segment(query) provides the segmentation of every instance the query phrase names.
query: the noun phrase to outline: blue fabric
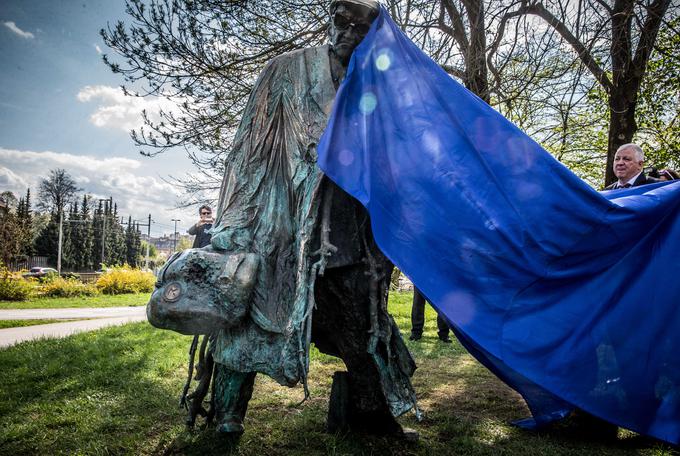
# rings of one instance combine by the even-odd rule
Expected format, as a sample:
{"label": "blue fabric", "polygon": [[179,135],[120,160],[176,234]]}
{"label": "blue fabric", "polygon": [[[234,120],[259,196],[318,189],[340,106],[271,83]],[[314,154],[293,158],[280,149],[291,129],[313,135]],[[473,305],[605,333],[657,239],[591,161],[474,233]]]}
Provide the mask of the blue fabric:
{"label": "blue fabric", "polygon": [[453,80],[407,38],[383,10],[363,42],[355,51],[345,80],[340,88],[329,123],[318,148],[320,168],[338,185],[362,202],[370,213],[374,235],[379,246],[445,316],[466,348],[481,362],[524,396],[538,425],[564,417],[576,407],[621,426],[677,444],[680,440],[680,285],[678,262],[680,251],[680,181],[601,193],[593,190],[505,118]]}

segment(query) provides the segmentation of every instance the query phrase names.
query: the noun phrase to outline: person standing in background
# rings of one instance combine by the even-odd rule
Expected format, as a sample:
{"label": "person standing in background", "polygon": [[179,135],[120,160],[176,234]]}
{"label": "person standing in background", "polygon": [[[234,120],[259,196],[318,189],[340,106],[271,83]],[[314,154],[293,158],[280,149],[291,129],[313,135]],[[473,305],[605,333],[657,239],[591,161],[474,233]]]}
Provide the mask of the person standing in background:
{"label": "person standing in background", "polygon": [[200,219],[196,224],[189,228],[188,234],[196,236],[195,237],[192,248],[201,248],[210,244],[211,238],[211,234],[207,232],[212,226],[213,222],[212,211],[211,207],[207,205],[204,205],[199,208]]}

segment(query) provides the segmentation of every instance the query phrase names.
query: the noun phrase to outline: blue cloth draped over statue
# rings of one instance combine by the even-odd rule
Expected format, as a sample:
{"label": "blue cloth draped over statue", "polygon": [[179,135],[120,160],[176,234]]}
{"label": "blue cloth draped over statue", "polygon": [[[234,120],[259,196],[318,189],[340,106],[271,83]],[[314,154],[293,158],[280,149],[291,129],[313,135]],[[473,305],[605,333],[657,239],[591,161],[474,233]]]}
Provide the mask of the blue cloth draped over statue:
{"label": "blue cloth draped over statue", "polygon": [[334,182],[363,203],[370,213],[374,235],[379,246],[445,316],[466,348],[488,368],[524,396],[538,425],[563,417],[576,407],[621,426],[677,444],[680,440],[680,208],[680,181],[601,193],[593,190],[505,118],[452,79],[408,39],[382,9],[370,32],[354,53],[347,76],[339,91],[332,116],[319,146],[319,166]]}

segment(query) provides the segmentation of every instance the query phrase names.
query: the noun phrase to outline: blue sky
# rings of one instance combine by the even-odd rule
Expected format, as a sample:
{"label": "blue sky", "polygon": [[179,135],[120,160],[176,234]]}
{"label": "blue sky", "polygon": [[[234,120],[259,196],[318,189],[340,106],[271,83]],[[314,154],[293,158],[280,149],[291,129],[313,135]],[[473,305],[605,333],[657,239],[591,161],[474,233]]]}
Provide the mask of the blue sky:
{"label": "blue sky", "polygon": [[123,81],[103,64],[100,53],[110,53],[99,36],[99,30],[107,24],[126,19],[123,0],[96,0],[78,1],[56,0],[0,0],[0,164],[0,191],[9,190],[22,195],[28,186],[36,192],[38,180],[54,168],[65,168],[85,191],[97,197],[113,197],[118,203],[121,215],[142,219],[150,212],[156,223],[151,233],[172,232],[170,219],[179,217],[181,228],[186,228],[197,218],[192,210],[174,210],[179,192],[162,179],[170,175],[179,176],[193,170],[182,150],[172,151],[152,159],[141,156],[129,136],[129,129],[141,124],[140,113],[143,108],[152,111],[164,104],[163,100],[125,98],[119,88]]}

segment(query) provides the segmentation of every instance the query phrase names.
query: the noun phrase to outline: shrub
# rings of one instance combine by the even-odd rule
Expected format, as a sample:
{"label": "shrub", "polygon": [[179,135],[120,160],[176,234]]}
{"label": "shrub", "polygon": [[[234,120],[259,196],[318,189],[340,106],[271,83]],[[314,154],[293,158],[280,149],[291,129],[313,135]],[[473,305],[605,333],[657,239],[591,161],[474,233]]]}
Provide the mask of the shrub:
{"label": "shrub", "polygon": [[45,283],[41,288],[42,295],[48,297],[68,297],[91,296],[99,294],[99,290],[95,285],[83,283],[76,279],[56,277]]}
{"label": "shrub", "polygon": [[154,285],[156,280],[154,275],[150,272],[141,271],[140,269],[132,269],[125,267],[116,267],[108,270],[97,280],[96,285],[103,294],[117,294],[132,293],[149,292],[153,291]]}
{"label": "shrub", "polygon": [[5,267],[0,262],[0,300],[19,301],[27,300],[31,296],[33,289],[33,285],[19,276],[20,275],[13,274]]}

